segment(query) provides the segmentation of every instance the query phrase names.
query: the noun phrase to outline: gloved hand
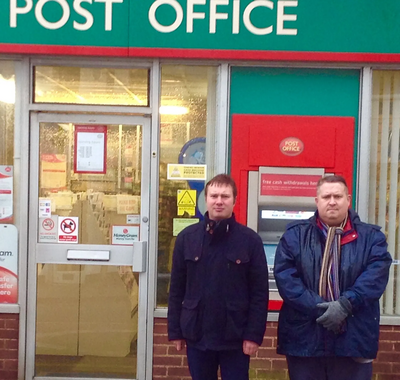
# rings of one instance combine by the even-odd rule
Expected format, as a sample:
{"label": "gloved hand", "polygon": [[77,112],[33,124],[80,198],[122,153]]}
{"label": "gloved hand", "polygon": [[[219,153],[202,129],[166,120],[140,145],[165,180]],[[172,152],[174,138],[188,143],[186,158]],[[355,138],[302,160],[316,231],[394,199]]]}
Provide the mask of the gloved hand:
{"label": "gloved hand", "polygon": [[352,307],[350,301],[344,297],[340,297],[338,300],[334,301],[317,304],[317,308],[326,309],[325,313],[315,320],[329,330],[335,333],[339,333],[341,329],[342,323],[345,319],[352,311]]}

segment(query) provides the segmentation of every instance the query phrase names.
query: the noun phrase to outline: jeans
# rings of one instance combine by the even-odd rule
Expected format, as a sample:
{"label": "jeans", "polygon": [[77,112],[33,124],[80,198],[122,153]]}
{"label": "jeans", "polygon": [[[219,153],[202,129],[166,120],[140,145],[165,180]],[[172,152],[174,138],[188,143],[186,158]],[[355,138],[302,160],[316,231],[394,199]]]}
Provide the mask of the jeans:
{"label": "jeans", "polygon": [[218,380],[218,367],[220,368],[222,380],[249,380],[249,367],[250,357],[244,354],[242,349],[227,350],[219,351],[207,350],[203,351],[189,346],[187,348],[187,355],[189,370],[193,380]]}
{"label": "jeans", "polygon": [[359,363],[348,357],[307,357],[287,356],[287,361],[290,380],[371,380],[372,376],[372,362],[368,363]]}

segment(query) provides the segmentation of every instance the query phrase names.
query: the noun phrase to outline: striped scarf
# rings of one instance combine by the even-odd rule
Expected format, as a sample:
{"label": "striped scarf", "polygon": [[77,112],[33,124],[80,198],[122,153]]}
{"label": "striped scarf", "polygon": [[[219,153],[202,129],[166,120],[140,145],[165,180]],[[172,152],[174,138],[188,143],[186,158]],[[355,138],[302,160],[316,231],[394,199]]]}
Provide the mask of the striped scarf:
{"label": "striped scarf", "polygon": [[339,275],[341,243],[341,239],[347,220],[347,215],[346,217],[339,227],[329,227],[321,221],[322,231],[326,238],[326,242],[323,257],[320,275],[319,288],[319,295],[327,301],[333,301],[339,299],[340,295],[339,282]]}

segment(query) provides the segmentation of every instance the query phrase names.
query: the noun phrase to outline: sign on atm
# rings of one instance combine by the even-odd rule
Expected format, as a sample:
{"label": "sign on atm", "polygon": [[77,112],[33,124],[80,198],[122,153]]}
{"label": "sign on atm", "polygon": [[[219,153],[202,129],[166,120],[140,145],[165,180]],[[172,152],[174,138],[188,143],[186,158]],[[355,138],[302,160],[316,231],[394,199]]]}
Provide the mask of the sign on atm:
{"label": "sign on atm", "polygon": [[178,190],[177,193],[177,206],[195,207],[196,205],[196,190]]}

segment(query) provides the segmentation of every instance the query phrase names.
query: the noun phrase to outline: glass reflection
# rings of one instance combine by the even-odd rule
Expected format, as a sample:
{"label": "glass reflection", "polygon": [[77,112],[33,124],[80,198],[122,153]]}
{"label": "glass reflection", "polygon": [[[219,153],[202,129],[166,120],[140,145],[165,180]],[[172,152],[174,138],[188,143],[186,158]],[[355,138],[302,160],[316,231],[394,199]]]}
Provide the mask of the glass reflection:
{"label": "glass reflection", "polygon": [[149,106],[149,69],[123,69],[101,68],[66,67],[60,66],[36,66],[34,69],[34,102],[39,103],[56,103],[79,104],[110,105],[139,106]]}
{"label": "glass reflection", "polygon": [[[158,242],[158,270],[157,293],[157,307],[163,307],[167,305],[169,283],[173,249],[177,231],[174,232],[174,220],[181,218],[197,219],[202,217],[202,205],[204,181],[193,181],[169,180],[167,174],[168,164],[207,165],[207,173],[212,176],[213,162],[207,161],[206,154],[212,157],[213,137],[215,122],[216,108],[215,97],[217,68],[208,66],[163,65],[162,70],[161,104],[160,111],[160,176]],[[196,190],[196,206],[189,210],[180,210],[177,206],[177,191],[187,189]],[[205,144],[208,138],[209,143]]]}
{"label": "glass reflection", "polygon": [[[111,237],[111,226],[123,226],[127,224],[127,215],[139,215],[141,203],[141,173],[142,141],[142,125],[107,125],[106,174],[74,173],[74,131],[75,125],[71,123],[62,124],[58,123],[40,123],[40,161],[39,194],[40,198],[50,200],[52,217],[62,216],[79,217],[79,244],[112,244]],[[50,235],[46,235],[45,231],[41,230],[37,240],[42,243],[54,243]],[[39,225],[43,223],[45,218],[41,218]]]}
{"label": "glass reflection", "polygon": [[61,265],[39,264],[37,278],[38,289],[37,294],[36,347],[35,363],[37,376],[115,378],[136,379],[138,309],[138,275],[132,272],[132,267]]}
{"label": "glass reflection", "polygon": [[10,61],[0,61],[0,165],[14,165],[14,125],[15,93],[15,74],[14,63]]}

